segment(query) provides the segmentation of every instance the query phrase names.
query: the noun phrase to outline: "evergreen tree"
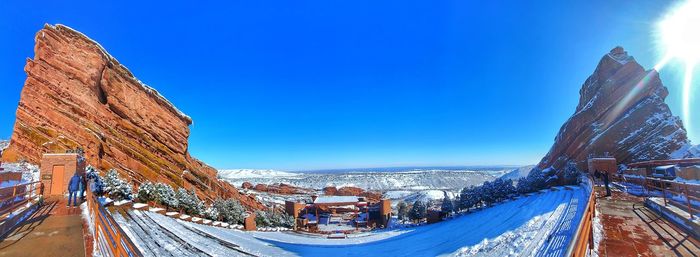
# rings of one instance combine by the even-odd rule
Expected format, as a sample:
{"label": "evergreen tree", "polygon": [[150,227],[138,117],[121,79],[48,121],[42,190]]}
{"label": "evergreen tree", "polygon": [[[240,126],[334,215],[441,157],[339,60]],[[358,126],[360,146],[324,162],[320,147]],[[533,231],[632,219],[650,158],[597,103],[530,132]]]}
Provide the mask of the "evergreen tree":
{"label": "evergreen tree", "polygon": [[481,195],[482,197],[482,201],[488,206],[489,206],[495,202],[496,202],[498,195],[495,182],[491,182],[487,181],[483,183],[483,184],[480,188]]}
{"label": "evergreen tree", "polygon": [[407,204],[403,201],[402,201],[397,204],[397,215],[399,220],[404,220],[407,218],[408,212],[408,208]]}
{"label": "evergreen tree", "polygon": [[203,215],[206,219],[215,220],[219,220],[220,216],[218,210],[212,206],[208,207],[204,210]]}
{"label": "evergreen tree", "polygon": [[199,199],[193,191],[188,191],[182,188],[179,188],[175,195],[179,203],[179,208],[189,215],[201,215],[204,210],[204,203],[201,201]]}
{"label": "evergreen tree", "polygon": [[419,200],[415,201],[408,215],[411,220],[418,221],[426,217],[427,209],[427,207],[425,203]]}
{"label": "evergreen tree", "polygon": [[576,166],[575,162],[571,161],[570,160],[567,164],[563,174],[563,184],[566,185],[573,185],[577,183],[579,177],[582,173]]}
{"label": "evergreen tree", "polygon": [[261,211],[259,211],[259,210],[255,212],[256,217],[255,218],[256,226],[263,227],[269,227],[273,224],[272,223],[269,218],[267,212]]}
{"label": "evergreen tree", "polygon": [[174,189],[170,186],[166,184],[162,183],[157,183],[154,185],[155,197],[154,201],[158,203],[175,209],[179,208],[179,202],[176,196]]}
{"label": "evergreen tree", "polygon": [[245,210],[243,206],[237,200],[233,199],[225,199],[227,200],[220,199],[216,199],[212,205],[213,208],[217,210],[222,221],[229,223],[238,224],[242,224],[244,220]]}
{"label": "evergreen tree", "polygon": [[441,210],[442,212],[448,214],[448,215],[452,213],[454,211],[454,207],[453,202],[449,197],[447,193],[448,192],[443,192],[444,194],[443,203],[442,201]]}
{"label": "evergreen tree", "polygon": [[276,212],[270,212],[272,213],[267,215],[270,217],[271,224],[276,227],[281,227],[292,228],[294,224],[294,220],[293,216],[285,214],[286,213]]}
{"label": "evergreen tree", "polygon": [[106,174],[103,180],[104,182],[104,190],[109,196],[115,200],[128,200],[132,199],[132,189],[130,185],[119,177],[116,170],[112,169]]}
{"label": "evergreen tree", "polygon": [[157,193],[155,189],[155,187],[152,183],[147,181],[141,184],[138,189],[137,196],[140,201],[143,202],[155,201],[157,197]]}
{"label": "evergreen tree", "polygon": [[528,193],[537,191],[545,188],[547,184],[547,177],[545,173],[540,169],[534,168],[527,176],[519,179],[516,188],[518,193]]}
{"label": "evergreen tree", "polygon": [[467,187],[463,188],[460,194],[460,208],[469,211],[469,209],[475,207],[475,206],[479,201],[480,203],[480,192],[479,194],[480,187],[470,186],[471,187]]}

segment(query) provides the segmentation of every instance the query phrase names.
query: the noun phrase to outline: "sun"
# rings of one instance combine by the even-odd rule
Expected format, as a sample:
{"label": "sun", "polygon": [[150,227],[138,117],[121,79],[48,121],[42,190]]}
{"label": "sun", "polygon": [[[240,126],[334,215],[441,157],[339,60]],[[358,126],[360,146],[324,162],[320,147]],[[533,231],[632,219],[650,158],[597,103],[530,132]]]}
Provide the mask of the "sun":
{"label": "sun", "polygon": [[692,132],[691,125],[691,111],[692,79],[694,68],[700,61],[700,0],[688,0],[683,2],[670,11],[658,24],[657,29],[657,39],[660,44],[660,49],[664,54],[662,60],[654,67],[657,71],[664,67],[666,63],[673,59],[677,59],[683,61],[685,65],[685,73],[683,81],[682,94],[682,102],[683,122],[689,137]]}
{"label": "sun", "polygon": [[682,60],[689,65],[694,65],[700,61],[700,0],[688,0],[678,6],[667,14],[658,24],[659,39],[665,53],[671,58],[677,58]]}

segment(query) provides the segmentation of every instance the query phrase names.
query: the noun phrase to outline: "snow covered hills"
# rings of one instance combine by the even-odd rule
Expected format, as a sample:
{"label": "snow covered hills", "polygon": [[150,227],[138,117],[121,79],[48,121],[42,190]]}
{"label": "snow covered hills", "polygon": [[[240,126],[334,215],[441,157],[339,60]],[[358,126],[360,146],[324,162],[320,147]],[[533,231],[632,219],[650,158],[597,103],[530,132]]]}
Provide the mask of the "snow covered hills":
{"label": "snow covered hills", "polygon": [[283,183],[305,188],[310,188],[319,190],[327,186],[334,186],[338,187],[351,186],[362,188],[368,190],[384,191],[397,190],[457,189],[472,185],[477,185],[491,180],[513,169],[509,167],[496,167],[488,170],[462,169],[449,170],[445,169],[413,169],[394,171],[345,171],[311,172],[287,172],[268,170],[219,170],[219,177],[235,186],[240,187],[243,182],[249,182],[254,185],[260,183],[264,184]]}

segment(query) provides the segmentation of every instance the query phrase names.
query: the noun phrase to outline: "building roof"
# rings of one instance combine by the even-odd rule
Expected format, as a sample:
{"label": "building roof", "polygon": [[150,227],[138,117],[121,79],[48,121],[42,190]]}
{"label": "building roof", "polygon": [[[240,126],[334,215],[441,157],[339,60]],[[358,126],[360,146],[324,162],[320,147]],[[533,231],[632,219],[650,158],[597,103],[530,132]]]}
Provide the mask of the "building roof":
{"label": "building roof", "polygon": [[659,166],[654,169],[661,170],[665,170],[670,168],[674,168],[676,166],[674,165],[667,165],[663,166]]}
{"label": "building roof", "polygon": [[631,163],[627,165],[630,167],[642,167],[640,168],[649,167],[653,167],[665,165],[696,165],[700,164],[700,158],[689,158],[685,159],[679,159],[661,160],[641,161],[643,162]]}
{"label": "building roof", "polygon": [[357,203],[358,201],[358,197],[354,196],[319,196],[314,200],[314,204],[323,204],[342,203]]}

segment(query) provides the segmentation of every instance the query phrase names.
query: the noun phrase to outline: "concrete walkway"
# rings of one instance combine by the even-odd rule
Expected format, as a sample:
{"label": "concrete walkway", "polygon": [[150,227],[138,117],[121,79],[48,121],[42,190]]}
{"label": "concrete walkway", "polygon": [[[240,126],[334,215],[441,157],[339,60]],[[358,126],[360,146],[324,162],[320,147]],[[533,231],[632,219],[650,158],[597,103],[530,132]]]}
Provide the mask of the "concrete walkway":
{"label": "concrete walkway", "polygon": [[612,197],[604,197],[606,191],[601,187],[596,187],[597,204],[597,210],[605,233],[599,245],[599,256],[700,256],[700,243],[686,233],[644,206],[644,198],[634,196],[615,190]]}
{"label": "concrete walkway", "polygon": [[83,234],[83,222],[80,215],[80,208],[66,208],[66,199],[48,198],[42,207],[40,208],[21,225],[17,227],[5,238],[0,238],[0,256],[30,257],[59,256],[68,256],[85,257],[85,248]]}

